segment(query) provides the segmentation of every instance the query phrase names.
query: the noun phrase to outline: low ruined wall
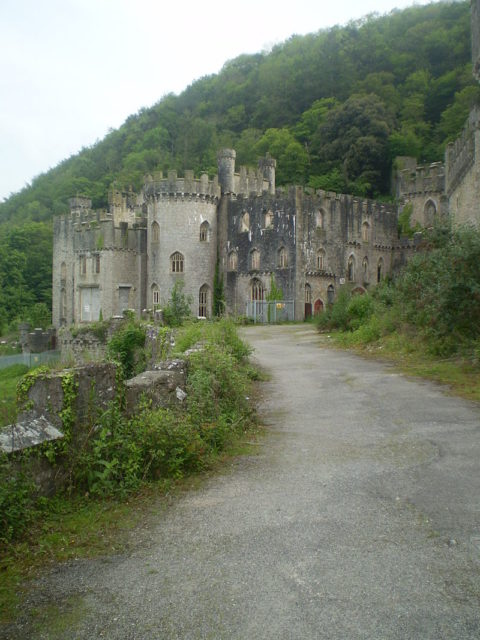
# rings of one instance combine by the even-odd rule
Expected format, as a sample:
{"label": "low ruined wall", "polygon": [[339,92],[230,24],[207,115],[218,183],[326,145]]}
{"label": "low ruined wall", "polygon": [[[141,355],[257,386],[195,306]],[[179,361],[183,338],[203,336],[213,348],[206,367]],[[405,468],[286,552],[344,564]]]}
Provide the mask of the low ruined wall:
{"label": "low ruined wall", "polygon": [[132,416],[141,404],[147,403],[152,409],[172,407],[181,405],[186,397],[185,389],[186,385],[186,362],[182,360],[169,360],[159,364],[156,369],[143,372],[126,382],[126,411],[128,416]]}

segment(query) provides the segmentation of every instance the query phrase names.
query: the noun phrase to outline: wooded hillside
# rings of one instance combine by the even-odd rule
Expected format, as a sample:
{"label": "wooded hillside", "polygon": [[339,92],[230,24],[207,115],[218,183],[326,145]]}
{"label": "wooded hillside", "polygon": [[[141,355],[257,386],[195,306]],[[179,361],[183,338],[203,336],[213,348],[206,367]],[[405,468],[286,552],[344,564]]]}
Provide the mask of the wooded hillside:
{"label": "wooded hillside", "polygon": [[[278,161],[277,184],[298,183],[326,189],[376,197],[388,195],[390,168],[395,155],[412,155],[425,162],[442,159],[445,144],[458,135],[473,103],[479,99],[480,90],[471,76],[470,53],[470,6],[468,2],[446,2],[411,8],[380,17],[371,15],[361,21],[303,36],[294,36],[268,53],[244,55],[226,63],[220,73],[197,80],[179,96],[168,95],[158,103],[129,117],[121,128],[110,132],[104,139],[34,179],[32,184],[0,205],[0,221],[3,225],[2,237],[10,237],[13,226],[49,222],[53,215],[66,212],[68,198],[78,193],[92,197],[94,207],[106,207],[108,190],[114,179],[119,187],[141,187],[144,174],[158,168],[194,169],[195,173],[216,173],[216,151],[222,147],[234,147],[237,152],[237,164],[253,164],[268,150]],[[18,266],[18,274],[34,301],[50,304],[49,282],[32,282],[28,269]],[[8,322],[19,315],[23,303],[5,304],[4,299],[11,263],[0,260],[0,302]],[[30,265],[29,243],[21,249]],[[45,260],[52,258],[45,251]]]}

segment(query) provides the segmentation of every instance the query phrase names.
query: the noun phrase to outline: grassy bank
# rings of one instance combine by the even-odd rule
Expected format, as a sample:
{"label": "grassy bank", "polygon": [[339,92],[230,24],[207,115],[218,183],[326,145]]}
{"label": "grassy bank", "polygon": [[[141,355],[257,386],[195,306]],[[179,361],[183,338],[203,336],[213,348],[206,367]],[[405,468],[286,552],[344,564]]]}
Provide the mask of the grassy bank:
{"label": "grassy bank", "polygon": [[412,335],[408,332],[404,333],[400,331],[381,337],[374,341],[364,342],[354,335],[339,331],[332,331],[328,333],[330,343],[336,346],[353,350],[363,356],[383,360],[394,364],[404,374],[416,377],[428,379],[446,386],[451,393],[470,400],[480,402],[480,367],[474,358],[457,355],[443,358],[431,353],[422,338]]}
{"label": "grassy bank", "polygon": [[446,226],[439,226],[425,233],[422,246],[394,281],[382,283],[370,293],[360,296],[351,296],[346,288],[341,291],[334,305],[317,319],[319,330],[330,334],[334,343],[342,347],[354,349],[370,356],[388,358],[407,374],[424,377],[450,386],[455,393],[472,400],[480,401],[480,234],[472,228],[457,228],[453,230]]}
{"label": "grassy bank", "polygon": [[260,376],[248,361],[249,349],[238,337],[234,325],[226,320],[213,323],[193,323],[178,330],[176,337],[176,355],[181,356],[185,350],[198,343],[202,348],[190,355],[187,383],[187,409],[180,411],[165,409],[156,410],[146,407],[130,420],[126,420],[116,406],[99,418],[99,428],[81,455],[74,451],[63,451],[57,464],[68,464],[72,480],[67,492],[52,499],[36,498],[27,473],[13,481],[8,459],[0,460],[0,572],[0,622],[13,618],[21,587],[27,578],[47,563],[119,551],[129,542],[129,531],[148,517],[149,511],[165,507],[177,492],[196,483],[207,474],[218,471],[227,458],[257,449],[252,443],[257,435],[252,384]]}

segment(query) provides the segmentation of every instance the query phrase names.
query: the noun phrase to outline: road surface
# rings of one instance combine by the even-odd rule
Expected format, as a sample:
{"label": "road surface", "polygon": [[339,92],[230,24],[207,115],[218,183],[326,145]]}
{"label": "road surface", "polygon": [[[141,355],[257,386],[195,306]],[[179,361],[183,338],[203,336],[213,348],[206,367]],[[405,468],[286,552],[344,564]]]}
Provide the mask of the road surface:
{"label": "road surface", "polygon": [[47,630],[42,624],[33,629],[26,620],[9,630],[10,638],[142,640],[259,639],[364,639],[479,640],[480,632],[480,407],[450,396],[433,384],[407,379],[387,366],[327,347],[310,326],[250,327],[242,332],[255,349],[255,357],[271,373],[271,380],[263,384],[261,414],[268,433],[259,443],[259,454],[238,459],[226,472],[183,496],[151,523],[128,554],[102,559],[72,562],[58,567],[37,582],[29,607],[65,606],[65,619]]}

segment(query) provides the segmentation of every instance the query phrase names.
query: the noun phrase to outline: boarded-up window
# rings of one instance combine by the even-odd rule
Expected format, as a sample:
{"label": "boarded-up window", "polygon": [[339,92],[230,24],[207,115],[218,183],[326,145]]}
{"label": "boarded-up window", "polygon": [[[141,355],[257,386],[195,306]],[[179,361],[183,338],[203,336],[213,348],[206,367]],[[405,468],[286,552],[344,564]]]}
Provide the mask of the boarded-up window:
{"label": "boarded-up window", "polygon": [[123,315],[124,311],[130,308],[129,302],[131,286],[119,286],[119,300],[118,315]]}
{"label": "boarded-up window", "polygon": [[98,321],[100,316],[100,292],[98,287],[86,287],[81,289],[81,322],[89,322]]}

